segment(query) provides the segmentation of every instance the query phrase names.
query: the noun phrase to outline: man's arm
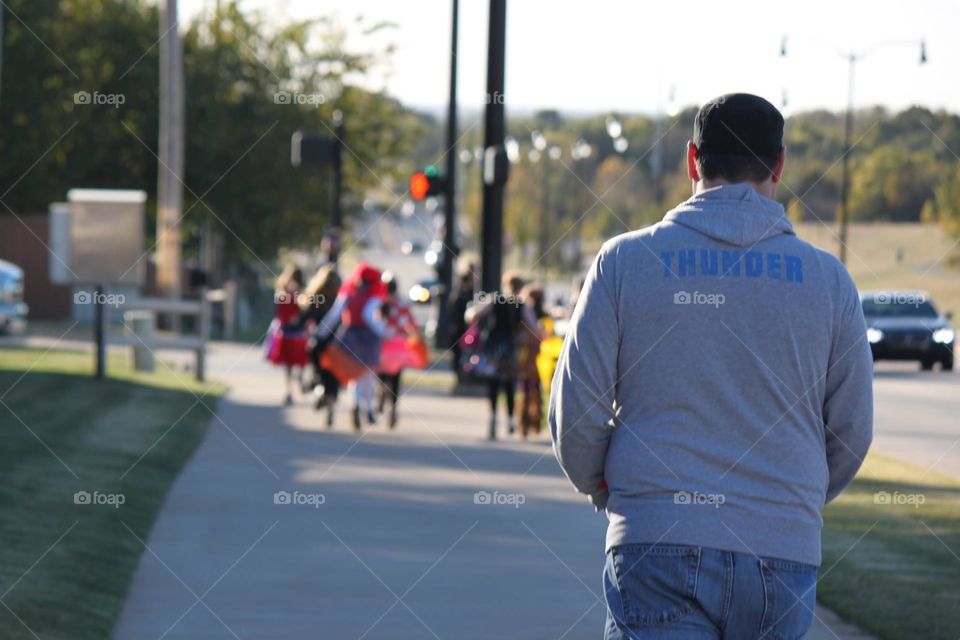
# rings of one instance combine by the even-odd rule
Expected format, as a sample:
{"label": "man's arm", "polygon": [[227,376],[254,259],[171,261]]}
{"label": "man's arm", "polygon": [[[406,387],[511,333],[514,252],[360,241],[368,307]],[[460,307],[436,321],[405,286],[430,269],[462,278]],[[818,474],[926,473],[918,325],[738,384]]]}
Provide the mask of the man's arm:
{"label": "man's arm", "polygon": [[603,478],[607,450],[612,431],[620,336],[615,289],[614,255],[603,248],[595,260],[588,274],[567,332],[552,384],[549,409],[549,418],[555,454],[564,472],[579,492],[589,495],[592,503],[599,509],[605,508],[608,492]]}
{"label": "man's arm", "polygon": [[873,362],[861,306],[855,287],[847,275],[847,287],[840,312],[839,328],[833,343],[827,375],[823,413],[829,480],[826,496],[827,503],[839,495],[854,477],[862,464],[872,441],[873,411]]}

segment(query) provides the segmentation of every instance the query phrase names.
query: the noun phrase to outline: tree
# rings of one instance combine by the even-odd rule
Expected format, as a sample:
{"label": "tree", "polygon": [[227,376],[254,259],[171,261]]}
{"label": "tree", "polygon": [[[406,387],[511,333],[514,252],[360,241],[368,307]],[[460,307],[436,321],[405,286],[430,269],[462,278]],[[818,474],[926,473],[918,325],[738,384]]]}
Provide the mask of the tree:
{"label": "tree", "polygon": [[[7,207],[19,214],[45,211],[50,202],[63,200],[69,187],[145,188],[152,193],[156,182],[156,160],[131,133],[153,143],[158,135],[156,110],[158,67],[156,42],[158,21],[156,7],[141,1],[115,0],[7,0],[0,117],[0,192]],[[0,206],[0,215],[8,210]]]}
{"label": "tree", "polygon": [[934,197],[924,205],[922,220],[929,222],[939,222],[948,234],[960,239],[960,163],[957,163],[947,174],[936,188],[934,193]]}
{"label": "tree", "polygon": [[855,166],[852,176],[849,204],[852,220],[918,221],[923,204],[933,196],[933,192],[940,176],[940,170],[931,150],[910,151],[898,145],[887,145],[874,150]]}
{"label": "tree", "polygon": [[197,237],[196,225],[210,215],[234,259],[245,262],[270,261],[279,246],[315,247],[330,222],[330,171],[316,168],[295,170],[290,167],[290,136],[296,129],[333,135],[332,114],[335,108],[343,111],[345,126],[344,174],[346,214],[358,210],[365,190],[381,185],[399,196],[404,189],[396,167],[420,129],[419,121],[391,97],[352,86],[346,80],[369,72],[388,52],[358,54],[344,49],[345,30],[327,19],[300,21],[277,29],[256,13],[245,13],[232,1],[208,22],[195,22],[185,35],[185,62],[187,78],[187,184],[191,187],[185,198],[192,239]]}
{"label": "tree", "polygon": [[[183,32],[186,93],[186,159],[183,227],[186,258],[197,252],[199,231],[208,220],[223,240],[228,258],[240,264],[269,263],[282,245],[313,246],[329,223],[329,176],[319,171],[295,171],[290,165],[290,136],[296,129],[329,133],[334,108],[345,113],[347,145],[344,164],[345,214],[357,210],[365,192],[375,185],[400,197],[404,191],[398,166],[424,128],[423,121],[390,96],[356,87],[356,81],[388,59],[393,48],[365,46],[362,52],[345,46],[347,33],[374,34],[390,25],[359,22],[348,28],[326,18],[277,26],[258,13],[242,11],[236,0],[225,2],[217,15],[195,19]],[[69,187],[140,188],[148,193],[148,212],[153,213],[157,180],[158,72],[157,47],[158,17],[155,3],[144,0],[7,0],[0,120],[0,190],[4,204],[17,213],[45,211],[50,202],[63,200]]]}

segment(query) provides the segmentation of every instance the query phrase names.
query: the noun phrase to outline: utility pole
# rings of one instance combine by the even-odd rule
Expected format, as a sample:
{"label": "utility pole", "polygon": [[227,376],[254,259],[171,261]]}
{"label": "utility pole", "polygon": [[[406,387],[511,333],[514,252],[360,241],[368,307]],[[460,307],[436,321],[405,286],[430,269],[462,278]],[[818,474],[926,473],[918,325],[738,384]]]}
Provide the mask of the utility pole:
{"label": "utility pole", "polygon": [[505,128],[504,115],[506,0],[489,0],[489,20],[487,86],[485,117],[483,172],[482,253],[482,265],[481,290],[488,292],[499,291],[502,266],[503,221],[503,204],[504,188],[507,177],[507,161],[504,149]]}
{"label": "utility pole", "polygon": [[456,185],[457,155],[456,151],[458,131],[457,114],[457,77],[458,25],[459,0],[452,0],[451,42],[449,80],[449,89],[446,139],[446,178],[444,194],[444,211],[445,215],[442,259],[440,263],[440,287],[437,335],[437,346],[444,349],[449,348],[451,340],[458,340],[460,336],[451,336],[449,329],[450,322],[449,305],[453,290],[454,266],[459,254],[456,230]]}
{"label": "utility pole", "polygon": [[156,279],[161,295],[175,299],[181,297],[181,235],[179,223],[183,208],[183,196],[182,181],[184,162],[184,92],[182,46],[179,34],[177,0],[163,0],[160,5],[160,99],[158,184],[157,201],[157,240]]}

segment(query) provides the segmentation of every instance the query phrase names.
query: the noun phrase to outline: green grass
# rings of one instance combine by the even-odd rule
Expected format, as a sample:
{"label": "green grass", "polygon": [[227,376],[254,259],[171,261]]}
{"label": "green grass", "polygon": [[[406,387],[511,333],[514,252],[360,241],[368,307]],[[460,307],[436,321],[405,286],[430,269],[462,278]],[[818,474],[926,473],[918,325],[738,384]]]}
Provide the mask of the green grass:
{"label": "green grass", "polygon": [[[224,388],[220,385],[199,383],[158,363],[156,374],[132,372],[126,358],[113,356],[108,364],[110,379],[99,382],[91,378],[92,356],[88,353],[26,349],[0,349],[0,492],[0,609],[0,638],[8,640],[35,638],[80,640],[108,638],[143,548],[137,537],[146,540],[168,488],[205,433],[212,408]],[[80,491],[124,495],[123,506],[74,504],[74,493]],[[201,404],[195,395],[206,395]]]}
{"label": "green grass", "polygon": [[[936,224],[897,223],[851,223],[849,229],[847,267],[860,289],[902,288],[927,290],[940,311],[951,311],[960,316],[960,289],[957,285],[959,272],[954,261],[960,252],[960,245]],[[798,236],[835,254],[838,247],[837,225],[831,223],[808,222],[796,225]]]}
{"label": "green grass", "polygon": [[[916,638],[957,640],[960,632],[960,480],[920,469],[879,455],[870,454],[859,476],[843,495],[825,509],[825,526],[823,536],[823,562],[817,596],[822,602],[865,630],[883,639]],[[883,504],[882,491],[901,504]]]}

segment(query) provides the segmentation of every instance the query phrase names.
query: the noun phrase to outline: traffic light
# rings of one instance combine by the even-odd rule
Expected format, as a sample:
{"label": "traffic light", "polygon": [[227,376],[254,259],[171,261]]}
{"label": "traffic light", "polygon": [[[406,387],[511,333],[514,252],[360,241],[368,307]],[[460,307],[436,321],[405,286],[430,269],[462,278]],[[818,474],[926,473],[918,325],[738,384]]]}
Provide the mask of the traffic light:
{"label": "traffic light", "polygon": [[439,169],[434,165],[428,165],[421,171],[417,171],[410,176],[409,188],[412,199],[420,201],[430,196],[434,196],[443,194],[446,186],[446,178],[440,174]]}

